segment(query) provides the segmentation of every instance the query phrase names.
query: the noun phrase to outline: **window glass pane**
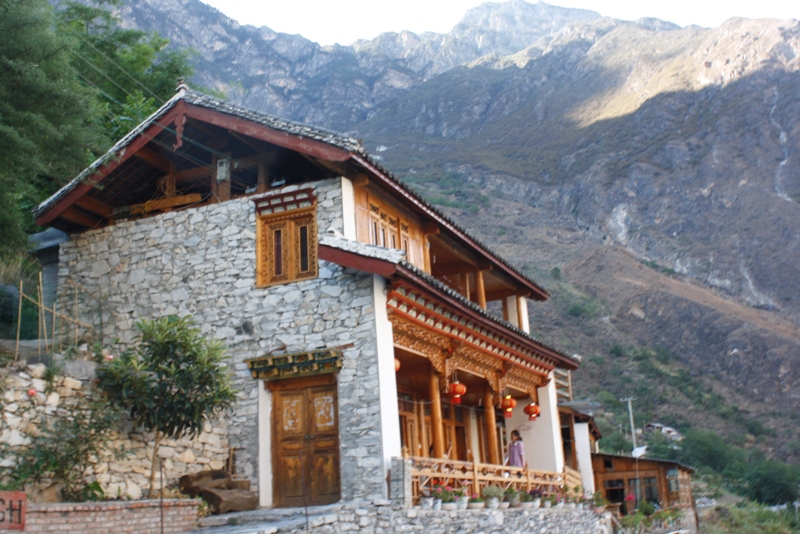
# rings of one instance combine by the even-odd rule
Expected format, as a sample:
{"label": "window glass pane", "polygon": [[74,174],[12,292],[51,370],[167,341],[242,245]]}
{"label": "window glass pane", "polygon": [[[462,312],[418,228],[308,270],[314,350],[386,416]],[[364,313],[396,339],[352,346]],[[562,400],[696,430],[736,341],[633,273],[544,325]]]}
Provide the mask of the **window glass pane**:
{"label": "window glass pane", "polygon": [[275,230],[273,235],[274,255],[275,275],[278,276],[283,274],[282,255],[283,248],[282,239],[282,230]]}
{"label": "window glass pane", "polygon": [[308,226],[301,226],[299,229],[299,234],[300,242],[299,246],[300,256],[300,272],[307,272],[309,269],[309,260],[308,237]]}

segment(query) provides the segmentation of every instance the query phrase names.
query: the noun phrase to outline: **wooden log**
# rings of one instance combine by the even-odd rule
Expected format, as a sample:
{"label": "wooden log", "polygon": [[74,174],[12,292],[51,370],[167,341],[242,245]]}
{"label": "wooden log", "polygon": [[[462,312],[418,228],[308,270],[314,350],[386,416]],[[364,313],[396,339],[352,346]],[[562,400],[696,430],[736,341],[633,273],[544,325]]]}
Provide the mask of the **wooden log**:
{"label": "wooden log", "polygon": [[229,512],[255,510],[258,506],[258,496],[253,492],[241,490],[227,490],[206,488],[199,493],[200,497],[212,506],[214,514],[223,514]]}
{"label": "wooden log", "polygon": [[145,203],[132,205],[128,207],[128,212],[133,215],[162,210],[162,209],[196,203],[202,201],[202,195],[197,193],[180,196],[165,198],[149,201]]}

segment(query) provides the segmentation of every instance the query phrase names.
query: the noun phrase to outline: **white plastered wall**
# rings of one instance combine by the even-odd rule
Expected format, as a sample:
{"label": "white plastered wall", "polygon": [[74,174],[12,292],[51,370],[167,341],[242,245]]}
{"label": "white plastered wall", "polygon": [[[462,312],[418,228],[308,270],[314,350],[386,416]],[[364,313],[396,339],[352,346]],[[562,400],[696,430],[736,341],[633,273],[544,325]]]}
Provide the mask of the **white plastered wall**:
{"label": "white plastered wall", "polygon": [[258,388],[258,433],[259,453],[258,457],[259,485],[258,491],[259,495],[259,507],[270,507],[273,503],[272,459],[271,442],[271,421],[272,399],[271,392],[267,389],[265,381],[259,381]]}
{"label": "white plastered wall", "polygon": [[[528,312],[527,299],[523,297],[519,299],[521,313],[518,313],[517,308],[517,300],[516,296],[511,296],[506,298],[506,307],[509,319],[507,321],[527,333],[530,333],[530,329]],[[522,324],[519,324],[520,315],[522,319]]]}
{"label": "white plastered wall", "polygon": [[386,291],[386,282],[384,278],[378,275],[373,275],[375,307],[375,319],[378,360],[377,364],[379,387],[383,457],[386,471],[390,468],[392,457],[401,457],[401,443],[396,381],[396,375],[392,325],[388,319]]}
{"label": "white plastered wall", "polygon": [[353,241],[357,240],[356,233],[356,221],[355,200],[354,187],[351,180],[345,177],[341,178],[342,193],[343,231],[344,238]]}
{"label": "white plastered wall", "polygon": [[582,478],[582,484],[585,493],[592,494],[595,492],[591,456],[592,450],[590,436],[589,423],[580,423],[576,422],[574,425],[575,439],[574,443],[578,465],[578,469]]}
{"label": "white plastered wall", "polygon": [[514,422],[522,428],[520,433],[524,443],[526,458],[531,469],[555,472],[561,472],[565,464],[555,384],[551,371],[549,385],[538,389],[540,415],[536,421],[528,422],[523,410],[525,403],[519,403],[511,420],[512,425],[509,429],[514,430]]}

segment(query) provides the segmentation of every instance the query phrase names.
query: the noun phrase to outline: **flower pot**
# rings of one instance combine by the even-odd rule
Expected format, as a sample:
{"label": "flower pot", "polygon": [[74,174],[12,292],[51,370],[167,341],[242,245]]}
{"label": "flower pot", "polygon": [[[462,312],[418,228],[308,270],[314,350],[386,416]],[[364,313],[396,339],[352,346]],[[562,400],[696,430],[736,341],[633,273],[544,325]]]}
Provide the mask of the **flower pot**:
{"label": "flower pot", "polygon": [[471,509],[482,509],[484,508],[486,503],[484,502],[472,502],[468,503],[468,508]]}
{"label": "flower pot", "polygon": [[571,502],[570,503],[566,503],[567,508],[574,509],[576,508],[576,504]]}
{"label": "flower pot", "polygon": [[529,502],[524,502],[519,504],[519,507],[526,509],[532,509],[534,503],[531,501],[527,501]]}
{"label": "flower pot", "polygon": [[431,497],[421,497],[420,500],[420,507],[425,510],[429,510],[432,509],[434,503],[434,499]]}
{"label": "flower pot", "polygon": [[456,510],[457,506],[455,502],[448,502],[446,503],[442,503],[441,505],[441,509],[447,511],[452,511]]}
{"label": "flower pot", "polygon": [[509,502],[500,502],[498,506],[498,508],[505,509],[509,508],[510,504]]}
{"label": "flower pot", "polygon": [[542,503],[541,498],[537,498],[532,501],[532,508],[536,509],[540,508],[540,507]]}
{"label": "flower pot", "polygon": [[552,502],[548,500],[543,502],[543,507],[546,508],[551,508],[552,506]]}
{"label": "flower pot", "polygon": [[497,498],[489,498],[486,504],[487,509],[497,509],[499,505],[499,499]]}
{"label": "flower pot", "polygon": [[463,497],[459,497],[456,502],[458,510],[462,510],[466,509],[469,503],[469,498],[465,496]]}
{"label": "flower pot", "polygon": [[584,508],[584,504],[582,503],[577,503],[576,508],[578,510],[583,510]]}
{"label": "flower pot", "polygon": [[601,515],[605,512],[605,506],[597,506],[593,508],[593,510],[596,514]]}
{"label": "flower pot", "polygon": [[442,503],[441,499],[434,499],[433,501],[433,505],[432,509],[437,511],[442,509]]}

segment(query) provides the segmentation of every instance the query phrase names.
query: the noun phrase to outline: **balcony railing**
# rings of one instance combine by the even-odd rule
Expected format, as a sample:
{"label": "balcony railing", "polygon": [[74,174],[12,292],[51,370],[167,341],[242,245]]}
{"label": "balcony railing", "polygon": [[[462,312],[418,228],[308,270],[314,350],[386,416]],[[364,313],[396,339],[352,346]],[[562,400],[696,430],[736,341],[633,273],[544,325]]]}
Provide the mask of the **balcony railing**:
{"label": "balcony railing", "polygon": [[411,457],[412,467],[412,493],[415,500],[422,495],[432,494],[435,485],[449,486],[455,489],[461,489],[468,495],[481,494],[483,488],[489,485],[494,485],[505,489],[512,487],[518,491],[526,491],[539,490],[543,496],[554,495],[561,497],[574,491],[576,487],[581,485],[581,478],[578,472],[568,468],[563,473],[533,470],[525,468],[442,459],[419,457]]}

